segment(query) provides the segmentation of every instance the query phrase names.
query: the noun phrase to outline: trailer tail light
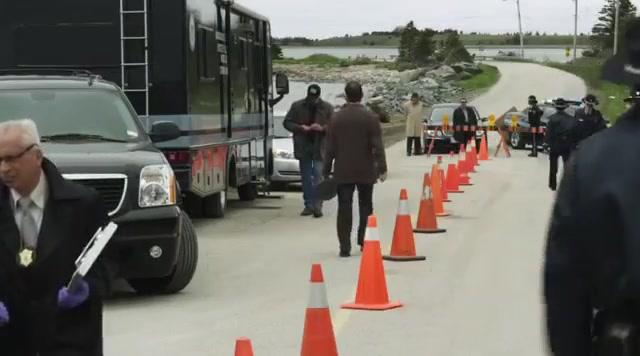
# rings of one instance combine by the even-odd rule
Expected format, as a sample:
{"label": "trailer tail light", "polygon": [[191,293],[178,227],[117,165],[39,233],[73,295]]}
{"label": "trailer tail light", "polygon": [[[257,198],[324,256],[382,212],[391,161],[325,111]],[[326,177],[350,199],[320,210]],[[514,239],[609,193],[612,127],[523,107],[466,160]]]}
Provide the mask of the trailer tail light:
{"label": "trailer tail light", "polygon": [[167,159],[171,165],[181,165],[190,164],[191,162],[191,157],[188,151],[166,151],[164,153]]}

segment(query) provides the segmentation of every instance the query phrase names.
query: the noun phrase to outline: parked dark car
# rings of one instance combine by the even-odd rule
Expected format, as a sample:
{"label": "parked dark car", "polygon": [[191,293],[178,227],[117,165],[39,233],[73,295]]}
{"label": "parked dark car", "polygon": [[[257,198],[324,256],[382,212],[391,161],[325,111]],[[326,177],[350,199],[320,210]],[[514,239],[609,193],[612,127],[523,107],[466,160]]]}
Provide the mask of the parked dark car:
{"label": "parked dark car", "polygon": [[[433,139],[434,147],[432,152],[458,152],[460,143],[452,142],[453,131],[453,111],[461,105],[458,103],[442,103],[438,104],[434,104],[423,121],[423,143],[424,151],[426,154]],[[486,117],[481,117],[477,109],[473,106],[468,105],[474,110],[478,119],[478,127],[486,127],[488,121]],[[448,117],[450,130],[447,132],[442,132],[443,119],[445,115]],[[476,147],[479,149],[483,131],[479,129],[476,133]]]}
{"label": "parked dark car", "polygon": [[[503,130],[507,133],[507,141],[512,149],[524,149],[526,145],[531,145],[533,142],[533,135],[530,131],[530,126],[528,120],[528,107],[518,111],[508,112],[504,117],[504,122],[501,128]],[[546,100],[538,105],[543,111],[543,115],[541,118],[541,128],[546,128],[546,125],[550,116],[556,112],[556,110],[553,105],[553,100]],[[567,113],[573,116],[582,103],[580,100],[567,100],[570,106],[566,110]],[[515,115],[518,119],[518,127],[521,129],[510,133],[509,128],[512,122],[512,116]],[[537,137],[536,142],[539,147],[543,147],[544,141],[544,134],[536,133]]]}

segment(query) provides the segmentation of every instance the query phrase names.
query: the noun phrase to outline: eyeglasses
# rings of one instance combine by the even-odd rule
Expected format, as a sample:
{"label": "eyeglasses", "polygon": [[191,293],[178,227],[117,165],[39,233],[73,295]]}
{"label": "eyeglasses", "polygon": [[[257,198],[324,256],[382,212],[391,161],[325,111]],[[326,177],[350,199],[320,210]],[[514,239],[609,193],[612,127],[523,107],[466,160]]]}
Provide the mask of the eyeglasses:
{"label": "eyeglasses", "polygon": [[0,163],[4,162],[8,163],[12,163],[16,161],[22,157],[29,151],[34,147],[36,146],[36,144],[32,144],[17,154],[8,156],[0,156]]}

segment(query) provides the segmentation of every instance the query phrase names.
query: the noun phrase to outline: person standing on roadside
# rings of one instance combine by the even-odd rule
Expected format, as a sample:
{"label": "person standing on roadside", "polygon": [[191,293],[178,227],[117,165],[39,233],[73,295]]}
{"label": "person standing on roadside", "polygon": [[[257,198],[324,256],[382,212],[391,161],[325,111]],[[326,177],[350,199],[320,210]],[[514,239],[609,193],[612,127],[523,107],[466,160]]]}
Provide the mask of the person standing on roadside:
{"label": "person standing on roadside", "polygon": [[337,225],[337,231],[340,248],[339,257],[349,257],[351,253],[351,242],[353,202],[354,190],[358,190],[359,216],[359,225],[357,231],[357,242],[362,250],[368,217],[373,213],[373,191],[374,185],[378,179],[382,182],[387,179],[387,166],[381,127],[378,115],[364,106],[361,102],[363,95],[363,90],[360,83],[353,81],[346,84],[345,93],[347,102],[342,109],[334,114],[328,126],[324,171],[323,176],[328,177],[334,165],[333,177],[337,185],[338,208]]}
{"label": "person standing on roadside", "polygon": [[535,129],[536,133],[532,133],[532,150],[528,157],[538,157],[538,142],[543,136],[539,132],[541,121],[541,117],[543,116],[543,112],[537,104],[538,104],[537,98],[533,95],[529,95],[528,100],[529,107],[528,114],[528,118],[529,124],[531,129]]}
{"label": "person standing on roadside", "polygon": [[[453,111],[453,122],[454,132],[453,137],[456,142],[463,143],[465,148],[468,143],[473,139],[475,139],[475,132],[471,131],[471,128],[478,125],[478,118],[474,110],[467,106],[467,100],[463,97],[460,101],[460,106]],[[467,131],[463,131],[465,126],[467,127]],[[456,147],[457,150],[460,147]]]}
{"label": "person standing on roadside", "polygon": [[599,104],[598,99],[592,94],[588,94],[582,100],[584,107],[576,110],[575,116],[579,123],[580,127],[580,133],[579,142],[598,132],[607,128],[606,123],[600,111],[594,107]]}
{"label": "person standing on roadside", "polygon": [[[543,284],[548,342],[551,356],[601,356],[638,355],[640,343],[640,220],[638,214],[640,206],[640,107],[637,103],[621,115],[613,126],[586,139],[573,154],[559,187],[548,231],[545,255]],[[604,64],[602,76],[603,80],[640,89],[640,17],[628,22],[622,49]],[[632,94],[628,101],[640,100],[640,91]]]}
{"label": "person standing on roadside", "polygon": [[423,127],[423,121],[425,114],[425,110],[424,105],[421,101],[420,97],[417,93],[413,93],[410,100],[404,104],[404,112],[406,120],[407,152],[407,156],[411,156],[413,147],[413,155],[422,155],[421,138]]}
{"label": "person standing on roadside", "polygon": [[42,155],[37,127],[32,120],[25,119],[0,123],[0,349],[3,356],[59,356],[64,355],[103,356],[103,334],[102,323],[103,301],[110,292],[115,270],[113,262],[105,255],[99,257],[77,290],[70,291],[66,287],[76,269],[75,261],[98,229],[109,223],[107,210],[98,192],[64,178],[53,163]]}
{"label": "person standing on roadside", "polygon": [[561,157],[565,168],[572,152],[576,148],[579,135],[579,129],[576,118],[571,116],[565,111],[570,105],[562,98],[557,98],[553,104],[557,112],[550,116],[547,125],[547,133],[546,137],[549,145],[549,157],[550,161],[549,172],[549,187],[552,191],[556,191],[557,184],[558,161]]}
{"label": "person standing on roadside", "polygon": [[323,166],[323,157],[327,124],[334,111],[333,106],[320,98],[321,90],[318,84],[312,84],[308,86],[306,98],[294,102],[287,113],[283,123],[285,129],[293,133],[294,155],[299,162],[299,166],[302,184],[304,207],[301,216],[312,216],[319,218],[323,216],[322,207],[322,202],[314,196],[314,186],[320,182]]}

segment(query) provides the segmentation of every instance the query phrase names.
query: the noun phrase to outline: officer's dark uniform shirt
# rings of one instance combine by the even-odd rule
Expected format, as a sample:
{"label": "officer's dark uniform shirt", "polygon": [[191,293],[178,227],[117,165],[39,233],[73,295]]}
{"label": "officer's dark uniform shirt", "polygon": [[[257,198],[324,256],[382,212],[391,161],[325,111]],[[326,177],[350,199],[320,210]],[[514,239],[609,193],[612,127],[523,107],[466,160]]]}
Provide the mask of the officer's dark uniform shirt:
{"label": "officer's dark uniform shirt", "polygon": [[543,114],[543,112],[538,106],[534,106],[528,110],[528,120],[531,127],[539,127],[541,122],[541,118]]}
{"label": "officer's dark uniform shirt", "polygon": [[640,106],[635,106],[622,115],[615,126],[588,138],[575,152],[565,172],[558,191],[548,232],[544,270],[544,293],[549,341],[554,356],[581,356],[590,355],[593,310],[607,310],[624,300],[633,299],[640,302],[640,157]]}
{"label": "officer's dark uniform shirt", "polygon": [[575,146],[579,135],[578,130],[577,122],[576,118],[562,111],[555,113],[549,117],[549,120],[547,124],[547,133],[546,138],[551,150],[559,152],[564,152],[572,150]]}
{"label": "officer's dark uniform shirt", "polygon": [[607,128],[606,123],[600,111],[599,111],[594,108],[588,114],[585,108],[581,108],[576,111],[575,116],[578,120],[580,128],[580,136],[579,141],[583,140],[600,131]]}

